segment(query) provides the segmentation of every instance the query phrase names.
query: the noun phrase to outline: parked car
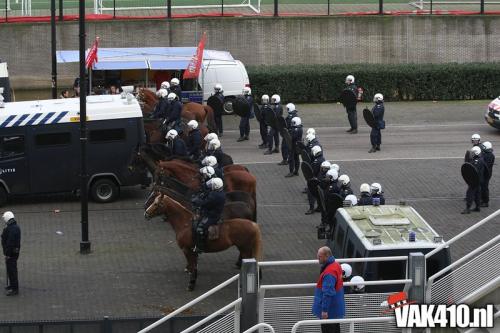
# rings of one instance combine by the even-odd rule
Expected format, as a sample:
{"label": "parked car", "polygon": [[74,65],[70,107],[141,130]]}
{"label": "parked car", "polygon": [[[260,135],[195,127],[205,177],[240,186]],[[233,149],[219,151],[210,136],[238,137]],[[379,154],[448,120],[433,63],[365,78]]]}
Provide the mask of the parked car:
{"label": "parked car", "polygon": [[500,97],[497,97],[497,98],[490,102],[484,117],[485,117],[486,122],[491,126],[495,128],[500,129]]}

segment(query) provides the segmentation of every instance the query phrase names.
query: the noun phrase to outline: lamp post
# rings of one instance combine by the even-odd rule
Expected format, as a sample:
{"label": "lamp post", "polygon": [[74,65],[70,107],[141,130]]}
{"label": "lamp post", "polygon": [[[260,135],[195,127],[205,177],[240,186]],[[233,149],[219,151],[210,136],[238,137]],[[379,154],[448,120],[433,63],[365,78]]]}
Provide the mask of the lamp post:
{"label": "lamp post", "polygon": [[56,0],[51,0],[51,49],[52,71],[52,85],[51,83],[52,91],[52,98],[55,99],[57,98],[57,72],[56,49]]}

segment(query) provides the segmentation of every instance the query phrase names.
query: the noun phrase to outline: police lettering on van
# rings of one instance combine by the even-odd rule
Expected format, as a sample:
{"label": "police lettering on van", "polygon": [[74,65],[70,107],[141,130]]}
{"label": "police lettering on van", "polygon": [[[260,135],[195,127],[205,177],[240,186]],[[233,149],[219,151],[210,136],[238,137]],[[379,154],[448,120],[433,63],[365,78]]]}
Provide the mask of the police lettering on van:
{"label": "police lettering on van", "polygon": [[[80,149],[79,98],[6,103],[0,110],[0,205],[5,203],[8,197],[18,195],[38,194],[76,191],[80,185]],[[119,95],[87,96],[87,115],[88,127],[87,156],[90,195],[96,202],[110,202],[117,198],[121,186],[138,185],[146,178],[144,174],[131,174],[127,167],[130,157],[137,146],[144,142],[144,131],[140,106],[134,97],[123,98]]]}

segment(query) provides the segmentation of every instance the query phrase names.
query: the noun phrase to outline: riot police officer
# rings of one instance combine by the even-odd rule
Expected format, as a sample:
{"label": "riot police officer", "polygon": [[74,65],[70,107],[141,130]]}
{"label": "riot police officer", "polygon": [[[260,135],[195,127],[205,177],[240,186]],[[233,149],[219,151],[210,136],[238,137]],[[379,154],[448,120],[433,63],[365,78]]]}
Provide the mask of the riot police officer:
{"label": "riot police officer", "polygon": [[339,186],[340,184],[339,194],[344,200],[348,195],[353,194],[353,192],[350,186],[350,179],[348,175],[344,174],[338,178]]}
{"label": "riot police officer", "polygon": [[383,194],[382,187],[379,183],[372,183],[370,186],[371,191],[372,203],[374,205],[385,205],[385,198]]}
{"label": "riot police officer", "polygon": [[203,199],[198,197],[193,200],[193,205],[200,207],[200,220],[196,229],[196,243],[195,252],[200,253],[206,250],[206,239],[208,229],[211,225],[215,225],[220,219],[222,215],[225,203],[225,194],[223,190],[223,181],[219,178],[212,178],[205,183],[209,191],[208,195]]}
{"label": "riot police officer", "polygon": [[297,150],[297,142],[302,141],[302,134],[303,130],[301,120],[298,116],[291,119],[291,124],[289,132],[290,133],[291,141],[292,147],[291,145],[288,158],[289,172],[285,177],[290,177],[298,175],[299,165],[300,165],[299,154]]}
{"label": "riot police officer", "polygon": [[375,106],[372,109],[373,118],[375,123],[371,130],[370,139],[372,147],[368,152],[373,153],[380,150],[381,140],[381,129],[385,129],[384,112],[385,108],[384,107],[383,94],[377,93],[374,97]]}
{"label": "riot police officer", "polygon": [[201,133],[198,127],[198,122],[195,120],[190,120],[187,125],[189,133],[188,134],[188,145],[187,143],[188,150],[188,154],[192,159],[197,160],[200,158],[201,144]]}
{"label": "riot police officer", "polygon": [[[279,153],[279,133],[277,127],[270,126],[267,138],[268,150],[263,154],[268,155],[274,153]],[[271,96],[271,109],[275,114],[277,118],[283,115],[283,110],[281,104],[281,99],[279,95],[275,94]],[[274,150],[273,147],[273,141],[274,143]]]}
{"label": "riot police officer", "polygon": [[481,188],[480,184],[484,183],[484,175],[486,166],[481,156],[481,148],[477,146],[471,148],[472,161],[470,163],[474,166],[479,177],[479,184],[472,186],[469,185],[466,194],[466,207],[462,213],[463,214],[469,214],[473,201],[476,206],[473,210],[479,212],[480,210],[480,202]]}
{"label": "riot police officer", "polygon": [[168,128],[172,128],[176,130],[178,132],[182,132],[181,122],[182,104],[179,100],[177,96],[174,92],[172,92],[168,94],[167,98],[168,100],[171,104],[171,109],[169,114],[165,121],[167,125]]}
{"label": "riot police officer", "polygon": [[313,157],[311,151],[313,146],[318,146],[322,147],[318,139],[315,134],[311,133],[310,133],[306,135],[306,142],[305,149],[306,151],[309,155],[312,160]]}
{"label": "riot police officer", "polygon": [[167,81],[163,81],[160,86],[160,89],[166,89],[169,94],[170,92],[170,83]]}
{"label": "riot police officer", "polygon": [[[358,132],[357,127],[357,117],[356,104],[350,106],[346,106],[346,110],[348,117],[350,128],[347,132],[352,134],[356,134]],[[352,92],[356,97],[357,95],[357,87],[355,84],[355,79],[353,75],[348,75],[345,81],[346,87],[345,89],[352,91]]]}
{"label": "riot police officer", "polygon": [[[312,157],[311,164],[312,169],[313,173],[313,178],[320,179],[321,165],[325,160],[322,150],[321,146],[314,146],[311,150]],[[307,194],[309,205],[309,210],[304,213],[307,215],[314,214],[315,211],[314,206],[316,200],[310,190],[308,189]],[[326,176],[326,170],[325,173]]]}
{"label": "riot police officer", "polygon": [[359,206],[372,205],[371,189],[369,184],[365,183],[362,183],[360,187],[360,196],[358,200],[358,204]]}
{"label": "riot police officer", "polygon": [[212,156],[216,157],[217,161],[222,161],[224,156],[219,139],[214,139],[209,142],[207,146],[206,155],[204,156]]}
{"label": "riot police officer", "polygon": [[[286,129],[283,129],[289,132],[290,132],[291,128],[291,120],[295,117],[296,117],[298,112],[297,111],[295,106],[293,103],[289,103],[286,105],[287,111],[287,116],[285,119]],[[290,147],[288,147],[286,140],[282,137],[281,149],[282,157],[282,161],[277,164],[280,165],[287,165],[288,163],[288,159],[290,151]]]}
{"label": "riot police officer", "polygon": [[14,215],[11,211],[7,211],[2,216],[3,220],[6,225],[1,234],[1,240],[3,252],[5,258],[5,262],[8,280],[8,285],[6,288],[6,296],[14,296],[18,294],[19,290],[17,262],[19,257],[21,244],[21,231],[15,219]]}
{"label": "riot police officer", "polygon": [[168,118],[168,112],[170,108],[170,103],[167,98],[168,94],[168,90],[162,88],[162,89],[158,90],[157,94],[159,97],[159,99],[156,105],[154,110],[149,117],[149,118],[156,119],[161,118],[165,119]]}
{"label": "riot police officer", "polygon": [[243,89],[243,93],[244,97],[249,105],[250,109],[250,112],[245,116],[241,117],[239,126],[240,136],[237,140],[237,142],[240,142],[245,140],[249,140],[250,128],[250,119],[254,113],[253,108],[253,98],[251,95],[251,91],[250,87],[246,87]]}
{"label": "riot police officer", "polygon": [[171,155],[178,156],[187,156],[187,150],[185,142],[179,137],[178,133],[175,129],[170,129],[165,137],[167,150],[168,149],[171,153]]}
{"label": "riot police officer", "polygon": [[[223,136],[223,124],[222,120],[223,110],[214,110],[214,115],[215,121],[217,128],[218,136],[221,137]],[[221,84],[217,83],[214,87],[214,96],[217,97],[220,101],[222,106],[224,105],[224,101],[223,88]]]}
{"label": "riot police officer", "polygon": [[180,82],[178,78],[172,78],[170,82],[170,92],[175,93],[177,97],[177,99],[182,105],[181,100],[182,102],[182,90],[180,86]]}
{"label": "riot police officer", "polygon": [[212,167],[215,171],[216,177],[223,179],[224,179],[223,172],[223,168],[219,165],[216,157],[214,156],[206,156],[202,161],[202,165],[204,166],[208,166]]}
{"label": "riot police officer", "polygon": [[267,94],[263,94],[261,98],[261,120],[259,124],[259,129],[261,137],[262,143],[258,145],[259,150],[260,149],[264,149],[268,147],[267,138],[269,127],[265,120],[266,118],[266,114],[269,112],[273,112],[271,109],[269,102],[270,102],[269,96]]}
{"label": "riot police officer", "polygon": [[[481,144],[481,138],[479,134],[476,133],[472,135],[471,138],[472,147],[476,147],[477,146],[482,149]],[[467,150],[465,154],[464,161],[466,163],[471,163],[473,159],[473,155],[471,149]]]}
{"label": "riot police officer", "polygon": [[485,167],[485,174],[483,178],[483,181],[481,185],[481,207],[489,207],[489,182],[491,178],[492,174],[492,170],[494,163],[495,159],[495,155],[493,154],[493,150],[491,142],[487,141],[481,145],[483,153],[482,152],[482,157],[484,161]]}

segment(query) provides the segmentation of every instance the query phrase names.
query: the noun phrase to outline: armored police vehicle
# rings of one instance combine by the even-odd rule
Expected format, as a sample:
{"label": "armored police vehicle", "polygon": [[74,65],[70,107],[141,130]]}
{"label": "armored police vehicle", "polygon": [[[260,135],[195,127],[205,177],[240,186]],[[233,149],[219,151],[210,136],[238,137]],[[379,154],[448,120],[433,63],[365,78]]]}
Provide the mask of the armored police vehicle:
{"label": "armored police vehicle", "polygon": [[[400,256],[407,256],[413,252],[421,252],[425,254],[436,248],[444,243],[443,239],[432,228],[412,207],[404,205],[381,205],[377,206],[356,206],[337,209],[335,227],[327,243],[333,251],[335,258],[354,258]],[[385,261],[382,262],[352,263],[353,275],[360,275],[366,280],[383,280],[404,279],[406,275],[406,261]],[[451,263],[449,248],[447,247],[427,259],[427,278]],[[386,286],[370,286],[366,288],[371,292],[384,290]]]}
{"label": "armored police vehicle", "polygon": [[[80,106],[78,98],[5,103],[0,110],[0,204],[4,204],[8,197],[17,195],[38,194],[78,191],[80,185],[80,139],[79,110]],[[121,186],[140,184],[145,179],[145,175],[129,173],[128,163],[136,147],[144,141],[144,132],[141,109],[138,102],[131,94],[126,96],[114,95],[92,96],[87,97],[87,118],[88,124],[87,159],[90,195],[96,202],[110,202],[117,198]]]}

